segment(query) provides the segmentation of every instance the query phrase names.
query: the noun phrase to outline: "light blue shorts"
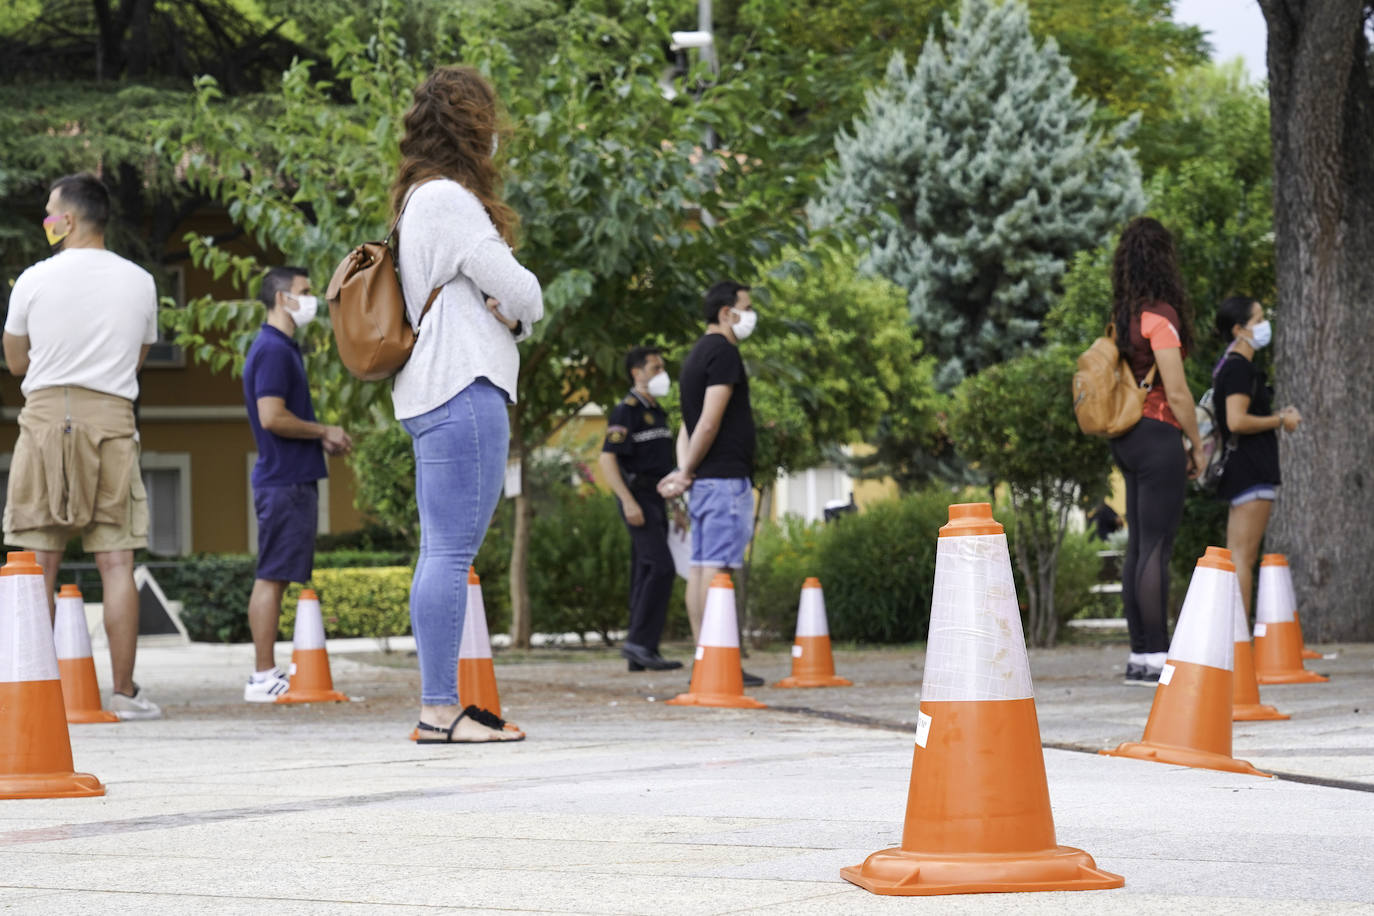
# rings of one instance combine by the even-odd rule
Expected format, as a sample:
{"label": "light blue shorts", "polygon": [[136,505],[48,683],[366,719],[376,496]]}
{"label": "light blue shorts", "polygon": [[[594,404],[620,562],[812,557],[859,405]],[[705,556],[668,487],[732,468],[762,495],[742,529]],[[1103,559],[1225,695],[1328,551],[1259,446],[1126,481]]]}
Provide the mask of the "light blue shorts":
{"label": "light blue shorts", "polygon": [[1262,500],[1275,501],[1277,488],[1271,485],[1258,485],[1242,491],[1230,500],[1230,506],[1239,506],[1252,501]]}
{"label": "light blue shorts", "polygon": [[742,567],[746,548],[752,536],[754,509],[752,486],[748,478],[707,478],[695,480],[690,487],[689,510],[691,521],[691,566],[737,569]]}

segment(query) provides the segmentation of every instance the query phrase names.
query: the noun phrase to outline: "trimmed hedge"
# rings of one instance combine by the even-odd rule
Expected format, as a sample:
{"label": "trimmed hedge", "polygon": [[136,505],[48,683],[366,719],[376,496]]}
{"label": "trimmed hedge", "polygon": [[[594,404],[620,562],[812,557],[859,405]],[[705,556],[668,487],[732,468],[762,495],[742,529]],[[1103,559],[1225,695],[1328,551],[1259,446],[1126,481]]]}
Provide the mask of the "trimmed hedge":
{"label": "trimmed hedge", "polygon": [[[410,633],[409,597],[412,575],[411,567],[393,566],[371,568],[317,569],[312,577],[312,586],[319,596],[326,636],[332,638],[406,635]],[[279,627],[283,639],[292,639],[298,599],[302,586],[293,583],[284,597]]]}

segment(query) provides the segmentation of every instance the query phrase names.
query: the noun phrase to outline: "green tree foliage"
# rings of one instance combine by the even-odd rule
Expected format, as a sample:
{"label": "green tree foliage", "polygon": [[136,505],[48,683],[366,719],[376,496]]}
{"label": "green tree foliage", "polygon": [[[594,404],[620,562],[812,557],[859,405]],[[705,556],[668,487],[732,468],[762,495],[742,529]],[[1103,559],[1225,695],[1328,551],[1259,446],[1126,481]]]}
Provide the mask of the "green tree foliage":
{"label": "green tree foliage", "polygon": [[959,452],[993,481],[1008,484],[1012,500],[1015,557],[1028,589],[1028,637],[1033,646],[1050,646],[1056,642],[1058,620],[1055,603],[1058,555],[1066,534],[1070,509],[1106,494],[1111,463],[1105,441],[1080,435],[1069,399],[1075,354],[1068,347],[1054,347],[1036,351],[988,368],[964,381],[956,391],[949,424]]}
{"label": "green tree foliage", "polygon": [[942,391],[952,389],[965,375],[1013,355],[1034,343],[1069,259],[1141,208],[1139,173],[1130,151],[1122,146],[1126,130],[1107,136],[1092,128],[1093,102],[1075,98],[1073,74],[1052,40],[1038,45],[1029,31],[1027,11],[1020,3],[964,0],[958,24],[945,21],[946,41],[928,42],[914,71],[895,53],[882,86],[869,93],[863,115],[836,142],[837,157],[812,214],[821,224],[837,224],[855,232],[870,248],[867,266],[908,290],[912,321],[928,351],[942,362],[935,380]]}

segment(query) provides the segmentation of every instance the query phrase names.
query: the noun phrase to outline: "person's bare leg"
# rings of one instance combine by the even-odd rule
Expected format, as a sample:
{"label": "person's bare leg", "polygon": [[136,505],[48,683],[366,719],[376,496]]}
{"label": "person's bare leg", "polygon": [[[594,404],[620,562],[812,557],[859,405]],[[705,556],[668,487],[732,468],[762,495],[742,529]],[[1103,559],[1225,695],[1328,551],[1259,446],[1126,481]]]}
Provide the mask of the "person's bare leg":
{"label": "person's bare leg", "polygon": [[1253,572],[1261,542],[1266,529],[1273,503],[1269,500],[1253,500],[1238,506],[1232,506],[1229,511],[1227,529],[1227,543],[1236,569],[1248,624],[1253,622]]}
{"label": "person's bare leg", "polygon": [[287,583],[277,580],[255,579],[249,602],[248,617],[255,649],[255,671],[265,671],[275,666],[274,646],[278,633],[281,602]]}
{"label": "person's bare leg", "polygon": [[710,583],[716,574],[723,570],[714,567],[700,566],[692,566],[690,572],[686,592],[687,610],[695,644],[699,642],[706,601]]}
{"label": "person's bare leg", "polygon": [[104,625],[111,659],[113,691],[132,697],[135,691],[133,676],[137,645],[139,611],[136,587],[133,578],[133,553],[130,549],[95,553],[95,559],[102,580]]}
{"label": "person's bare leg", "polygon": [[35,551],[36,559],[43,571],[46,593],[49,605],[51,622],[55,622],[55,603],[56,581],[60,567],[63,551]]}

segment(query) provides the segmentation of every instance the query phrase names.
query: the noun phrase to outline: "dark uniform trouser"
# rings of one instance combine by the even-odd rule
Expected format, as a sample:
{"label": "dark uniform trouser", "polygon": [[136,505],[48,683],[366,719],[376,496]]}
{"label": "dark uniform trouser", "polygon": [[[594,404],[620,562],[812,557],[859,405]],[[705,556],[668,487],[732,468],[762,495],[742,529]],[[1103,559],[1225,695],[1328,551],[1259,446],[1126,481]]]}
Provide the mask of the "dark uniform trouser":
{"label": "dark uniform trouser", "polygon": [[676,573],[675,565],[667,543],[668,523],[665,502],[654,490],[633,493],[643,513],[645,523],[640,526],[627,525],[631,540],[631,564],[629,606],[630,610],[629,625],[626,641],[653,651],[658,651]]}

